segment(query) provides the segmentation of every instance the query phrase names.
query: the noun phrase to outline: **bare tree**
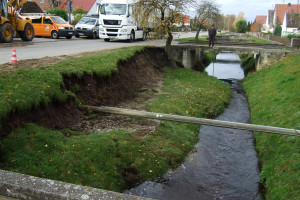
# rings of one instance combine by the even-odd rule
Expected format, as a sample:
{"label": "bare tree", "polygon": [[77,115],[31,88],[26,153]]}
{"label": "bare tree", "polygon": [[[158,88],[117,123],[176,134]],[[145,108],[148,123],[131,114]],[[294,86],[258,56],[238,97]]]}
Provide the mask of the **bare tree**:
{"label": "bare tree", "polygon": [[172,55],[171,43],[173,38],[172,30],[176,22],[180,21],[181,14],[184,10],[190,3],[195,0],[139,0],[135,5],[135,10],[134,15],[140,27],[146,27],[150,26],[158,38],[162,38],[167,36],[165,49],[169,59],[171,63],[171,67],[175,67],[176,63]]}
{"label": "bare tree", "polygon": [[238,16],[236,17],[232,25],[235,31],[237,30],[236,23],[241,20],[245,20],[246,21],[245,17],[244,16],[244,12],[239,12]]}
{"label": "bare tree", "polygon": [[62,0],[48,0],[49,5],[51,9],[56,8],[60,5],[61,1]]}
{"label": "bare tree", "polygon": [[140,0],[136,3],[135,10],[135,17],[139,23],[139,26],[146,27],[150,24],[155,32],[157,37],[163,37],[167,34],[166,46],[170,46],[173,39],[172,29],[181,16],[180,13],[184,11],[185,7],[189,5],[194,0]]}
{"label": "bare tree", "polygon": [[198,20],[197,22],[199,27],[198,27],[195,39],[198,39],[199,35],[201,29],[205,23],[214,23],[218,21],[221,17],[220,10],[214,0],[200,0],[200,1],[197,7],[198,7],[196,11],[197,12]]}
{"label": "bare tree", "polygon": [[235,22],[236,16],[233,14],[229,15],[226,15],[224,20],[225,24],[225,30],[229,30],[230,32],[234,32],[235,30],[235,28],[233,26],[234,20]]}

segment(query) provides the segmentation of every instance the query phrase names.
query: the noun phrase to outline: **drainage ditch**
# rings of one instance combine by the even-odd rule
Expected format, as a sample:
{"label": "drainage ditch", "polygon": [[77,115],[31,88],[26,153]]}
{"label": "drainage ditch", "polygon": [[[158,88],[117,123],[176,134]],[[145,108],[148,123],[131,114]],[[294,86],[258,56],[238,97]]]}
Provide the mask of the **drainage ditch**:
{"label": "drainage ditch", "polygon": [[[147,197],[158,199],[166,199],[174,200],[187,199],[191,200],[208,199],[260,199],[258,179],[259,175],[258,163],[256,151],[254,145],[254,139],[251,131],[239,130],[207,126],[201,126],[200,132],[199,136],[200,140],[194,151],[188,157],[182,166],[175,171],[168,173],[158,180],[145,182],[137,187],[127,191],[125,193]],[[232,89],[233,97],[230,105],[223,114],[218,117],[219,120],[247,123],[250,121],[250,114],[247,99],[243,91],[242,85],[238,79],[242,79],[244,77],[238,56],[233,54],[221,54],[217,55],[217,61],[209,66],[206,70],[209,75],[217,77],[219,79],[225,79]]]}

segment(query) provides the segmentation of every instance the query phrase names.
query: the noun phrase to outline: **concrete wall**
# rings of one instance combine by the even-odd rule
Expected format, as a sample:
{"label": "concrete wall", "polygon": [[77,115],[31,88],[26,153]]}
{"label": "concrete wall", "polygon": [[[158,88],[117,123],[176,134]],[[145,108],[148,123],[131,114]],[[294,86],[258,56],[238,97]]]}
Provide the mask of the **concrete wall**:
{"label": "concrete wall", "polygon": [[230,46],[224,47],[214,47],[213,49],[209,47],[186,45],[187,46],[180,45],[177,46],[172,46],[172,54],[175,59],[177,64],[179,63],[183,67],[193,69],[197,69],[201,70],[204,65],[202,64],[203,58],[203,52],[208,51],[208,50],[213,51],[217,54],[221,52],[231,52],[239,54],[242,53],[247,53],[247,54],[251,53],[255,55],[256,61],[256,69],[257,71],[271,64],[278,59],[293,51],[289,51],[280,49],[267,49],[263,47],[259,48]]}
{"label": "concrete wall", "polygon": [[56,199],[63,200],[109,200],[151,200],[147,198],[140,197],[108,191],[82,186],[52,180],[39,178],[31,176],[0,170],[0,195],[7,197],[10,197],[18,199],[42,200],[46,199],[52,200]]}

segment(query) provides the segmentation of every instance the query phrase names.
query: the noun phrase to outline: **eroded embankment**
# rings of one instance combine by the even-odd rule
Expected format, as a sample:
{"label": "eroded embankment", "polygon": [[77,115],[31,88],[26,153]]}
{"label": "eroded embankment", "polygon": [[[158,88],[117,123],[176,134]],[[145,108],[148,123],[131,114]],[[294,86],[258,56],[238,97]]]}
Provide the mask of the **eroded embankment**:
{"label": "eroded embankment", "polygon": [[[214,117],[223,112],[225,106],[229,104],[231,93],[229,87],[220,81],[203,73],[178,68],[174,69],[164,68],[164,82],[163,93],[156,95],[159,91],[159,84],[162,77],[161,69],[169,64],[163,49],[126,48],[66,61],[50,67],[40,68],[21,69],[7,76],[1,76],[1,84],[5,78],[10,81],[9,86],[1,85],[1,92],[7,96],[9,102],[2,101],[12,108],[18,108],[19,104],[9,105],[17,101],[29,104],[36,101],[52,99],[51,103],[45,104],[41,103],[34,109],[28,109],[27,113],[21,112],[15,112],[6,120],[4,132],[10,135],[1,141],[2,158],[0,167],[5,170],[11,170],[34,176],[116,191],[121,191],[140,181],[155,178],[166,173],[167,170],[176,167],[182,163],[186,155],[191,151],[198,140],[198,125],[166,122],[159,122],[152,120],[139,120],[135,118],[121,118],[116,116],[102,115],[96,115],[80,108],[80,104],[99,105],[108,105],[135,108],[141,110],[147,104],[148,111],[200,117]],[[61,101],[54,101],[55,97],[64,94]],[[30,98],[34,95],[42,95],[41,98]],[[11,75],[17,80],[21,75],[21,81],[12,80]],[[0,104],[0,108],[7,111],[4,106]],[[150,97],[154,99],[145,103]],[[19,100],[20,95],[25,101]],[[32,95],[27,98],[26,93]],[[26,78],[31,76],[34,80]],[[49,81],[54,79],[54,84]],[[27,83],[30,87],[28,91]]]}
{"label": "eroded embankment", "polygon": [[75,126],[81,121],[89,116],[84,109],[80,109],[79,103],[87,105],[109,105],[113,106],[131,99],[142,94],[137,91],[142,88],[143,91],[151,90],[154,89],[161,79],[162,75],[161,68],[168,65],[168,59],[163,49],[157,48],[147,48],[143,51],[138,53],[127,61],[120,61],[118,64],[118,72],[109,77],[99,77],[95,75],[91,75],[85,74],[83,77],[63,75],[64,82],[64,86],[63,90],[69,90],[75,93],[78,99],[71,99],[66,103],[52,102],[47,107],[41,106],[36,109],[29,110],[26,112],[16,112],[12,113],[2,122],[3,128],[1,135],[2,136],[8,135],[13,130],[30,122],[53,129],[64,129],[69,128],[73,130],[81,130],[86,128]]}

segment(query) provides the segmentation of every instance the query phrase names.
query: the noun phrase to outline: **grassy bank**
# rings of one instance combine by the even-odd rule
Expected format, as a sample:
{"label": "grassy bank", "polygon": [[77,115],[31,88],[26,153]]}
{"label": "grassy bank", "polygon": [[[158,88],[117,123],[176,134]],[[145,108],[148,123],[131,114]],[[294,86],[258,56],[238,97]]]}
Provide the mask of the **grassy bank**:
{"label": "grassy bank", "polygon": [[[286,59],[280,61],[275,65],[262,70],[254,74],[250,74],[246,79],[244,83],[244,87],[250,104],[252,123],[266,125],[288,128],[293,128],[300,129],[300,70],[300,54],[289,55]],[[294,200],[299,199],[300,195],[300,138],[296,137],[275,135],[263,133],[255,133],[257,151],[261,165],[260,182],[263,187],[263,194],[267,200],[280,199],[285,199]]]}
{"label": "grassy bank", "polygon": [[[141,180],[155,178],[180,164],[198,141],[199,126],[179,123],[161,122],[159,128],[153,133],[145,137],[119,130],[109,132],[86,135],[84,133],[70,130],[51,130],[32,123],[27,124],[25,128],[19,128],[1,141],[2,160],[0,168],[31,175],[116,191],[121,191],[125,189],[128,182],[134,182],[136,178]],[[117,71],[117,63],[119,59],[125,60],[133,55],[137,51],[141,51],[141,46],[99,53],[86,57],[79,58],[72,61],[65,61],[55,66],[19,70],[10,74],[2,75],[0,79],[1,103],[1,114],[3,119],[10,111],[23,112],[32,107],[42,104],[46,106],[51,101],[64,101],[71,96],[76,96],[76,94],[61,89],[63,82],[62,74],[75,75],[79,77],[85,73],[94,74],[101,76],[109,76],[113,72]],[[231,92],[228,86],[214,78],[201,73],[185,69],[174,69],[164,68],[164,76],[163,93],[155,97],[147,106],[148,110],[158,112],[200,117],[213,117],[222,112],[225,106],[229,104]]]}
{"label": "grassy bank", "polygon": [[239,56],[241,59],[241,64],[243,68],[245,74],[246,76],[249,72],[254,71],[255,71],[255,67],[256,59],[255,59],[253,54],[240,54]]}
{"label": "grassy bank", "polygon": [[260,38],[254,36],[248,35],[247,36],[248,38],[254,41],[254,43],[261,44],[272,44],[272,43]]}
{"label": "grassy bank", "polygon": [[80,78],[84,73],[94,75],[101,77],[108,76],[117,71],[117,62],[121,59],[125,60],[133,56],[135,52],[144,49],[141,47],[132,47],[125,50],[121,49],[94,54],[80,58],[75,58],[71,60],[63,61],[56,65],[52,65],[35,68],[24,68],[11,73],[0,73],[0,121],[6,118],[8,114],[15,112],[22,113],[41,105],[47,105],[52,101],[65,102],[69,96],[74,96],[70,91],[62,90],[60,89],[64,86],[63,79],[63,75],[67,75],[69,76],[73,75]]}
{"label": "grassy bank", "polygon": [[198,41],[207,41],[208,43],[208,36],[199,36],[199,37],[196,41],[195,37],[191,37],[187,38],[176,39],[176,41],[183,42]]}

